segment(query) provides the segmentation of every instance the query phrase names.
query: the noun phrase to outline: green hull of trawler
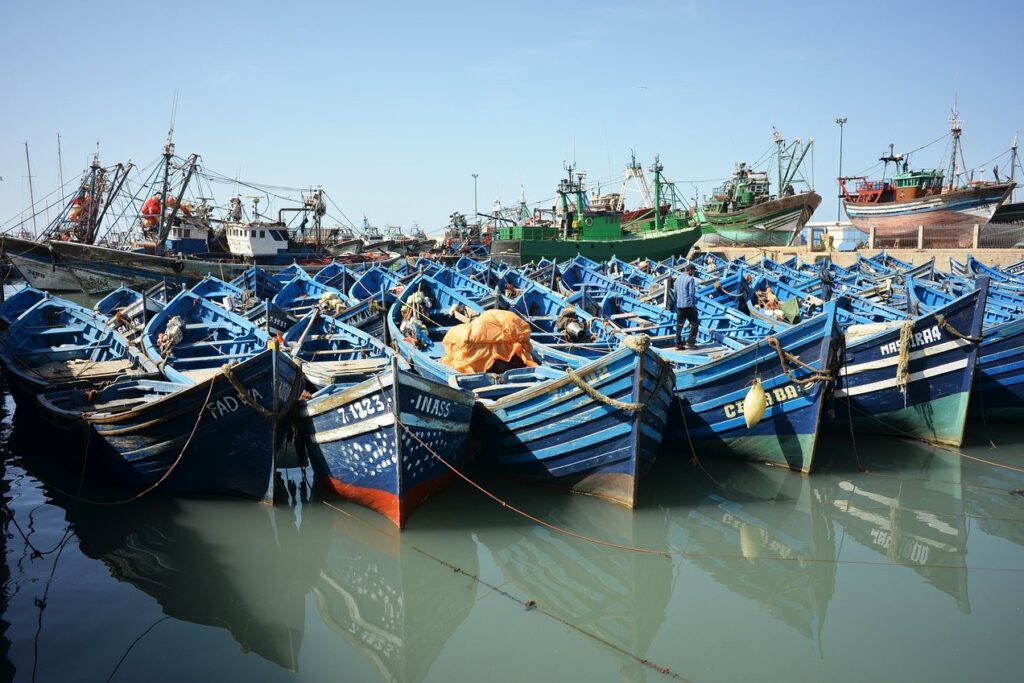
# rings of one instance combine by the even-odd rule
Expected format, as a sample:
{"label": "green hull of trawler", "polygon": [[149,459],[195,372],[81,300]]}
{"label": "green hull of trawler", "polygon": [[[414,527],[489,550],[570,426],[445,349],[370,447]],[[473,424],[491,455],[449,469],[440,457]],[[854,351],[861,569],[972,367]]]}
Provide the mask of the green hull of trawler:
{"label": "green hull of trawler", "polygon": [[639,258],[664,259],[670,256],[685,255],[701,236],[701,229],[697,226],[644,230],[636,232],[618,231],[618,235],[609,235],[603,238],[585,233],[576,239],[559,237],[557,228],[539,227],[518,227],[503,229],[491,243],[491,255],[494,259],[515,265],[523,264],[543,259],[562,260],[571,258],[579,254],[596,261],[604,261],[614,256],[627,262]]}
{"label": "green hull of trawler", "polygon": [[719,213],[705,209],[703,230],[704,234],[702,243],[711,246],[728,246],[732,244],[739,246],[785,246],[793,243],[796,238],[794,234],[801,229],[821,202],[821,197],[817,193],[810,192],[804,194],[776,199],[741,210]]}

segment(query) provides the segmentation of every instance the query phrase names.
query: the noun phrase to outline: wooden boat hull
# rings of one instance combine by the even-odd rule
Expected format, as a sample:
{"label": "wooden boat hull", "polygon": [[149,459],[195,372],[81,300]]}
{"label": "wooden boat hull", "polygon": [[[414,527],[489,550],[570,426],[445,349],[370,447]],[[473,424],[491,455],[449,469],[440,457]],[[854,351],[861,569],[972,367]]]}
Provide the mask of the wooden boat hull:
{"label": "wooden boat hull", "polygon": [[[688,458],[693,451],[698,456],[708,452],[725,457],[777,464],[807,473],[811,473],[823,408],[834,387],[831,381],[816,381],[804,386],[791,380],[789,375],[802,380],[809,376],[810,372],[788,359],[784,368],[775,349],[762,340],[705,365],[686,370],[677,370],[676,395],[680,410],[669,427],[669,436]],[[835,302],[826,305],[826,313],[774,336],[785,351],[819,372],[834,372],[840,362],[841,334],[836,319]],[[767,397],[768,406],[760,421],[747,429],[743,410],[744,400],[754,377],[759,377]]]}
{"label": "wooden boat hull", "polygon": [[913,320],[907,369],[908,380],[904,390],[895,382],[900,356],[901,325],[896,325],[886,332],[856,341],[848,341],[835,392],[838,401],[835,410],[838,421],[844,423],[852,419],[857,432],[896,433],[934,442],[958,446],[962,443],[979,349],[979,344],[951,335],[935,318],[940,314],[952,328],[967,336],[980,337],[983,322],[987,282],[980,289],[941,308]]}
{"label": "wooden boat hull", "polygon": [[[223,371],[208,379],[123,413],[83,415],[95,442],[91,449],[95,456],[105,458],[107,467],[127,490],[142,491],[159,482],[157,490],[167,494],[193,496],[231,496],[272,502],[276,450],[286,430],[285,418],[303,390],[303,378],[298,365],[286,354],[269,349],[231,367],[232,374],[248,394],[243,398]],[[43,416],[56,424],[69,419],[43,401]],[[254,403],[279,417],[271,420],[254,408]]]}
{"label": "wooden boat hull", "polygon": [[700,228],[692,227],[646,236],[625,237],[617,240],[547,240],[543,239],[529,240],[493,240],[490,249],[490,256],[497,261],[514,265],[525,264],[547,258],[561,261],[581,255],[601,262],[615,256],[627,262],[644,257],[658,260],[677,255],[685,255],[701,236]]}
{"label": "wooden boat hull", "polygon": [[731,244],[740,244],[746,246],[785,246],[794,242],[794,234],[801,230],[821,202],[821,196],[814,191],[768,201],[743,210],[723,213],[705,212],[705,217],[709,231],[704,234],[700,242],[701,246],[727,246]]}
{"label": "wooden boat hull", "polygon": [[1017,319],[985,331],[980,348],[974,384],[972,389],[970,409],[972,414],[983,415],[987,418],[1017,420],[1024,418],[1024,319]]}
{"label": "wooden boat hull", "polygon": [[[487,436],[479,460],[515,476],[570,489],[574,492],[600,497],[630,507],[636,507],[640,479],[652,465],[661,443],[669,408],[672,403],[672,369],[652,348],[642,353],[623,347],[576,371],[579,379],[602,398],[597,398],[579,387],[568,377],[549,381],[497,400],[479,403],[473,430]],[[625,410],[611,402],[641,404],[640,410]]]}
{"label": "wooden boat hull", "polygon": [[[1019,314],[996,304],[991,299],[987,301],[986,320],[978,355],[970,402],[970,412],[987,418],[1017,420],[1024,416],[1024,320]],[[952,295],[920,285],[909,278],[908,287],[911,304],[921,310],[931,310],[949,303]]]}
{"label": "wooden boat hull", "polygon": [[30,285],[38,289],[55,292],[76,292],[83,290],[71,271],[57,255],[55,250],[51,251],[51,242],[44,243],[4,235],[0,244],[0,249]]}
{"label": "wooden boat hull", "polygon": [[[449,483],[454,476],[449,466],[460,471],[464,464],[473,406],[473,395],[415,375],[392,364],[392,370],[339,392],[314,395],[301,410],[303,438],[314,471],[339,495],[376,511],[401,528],[418,505]],[[445,459],[443,464],[433,454]]]}
{"label": "wooden boat hull", "polygon": [[[210,275],[229,281],[245,273],[253,264],[241,262],[181,259],[70,242],[53,242],[53,248],[62,263],[70,269],[79,284],[78,289],[89,294],[104,294],[124,285],[137,289],[146,288],[158,283],[165,282],[191,287]],[[260,266],[272,274],[285,266]],[[317,265],[307,269],[314,272],[323,266]]]}
{"label": "wooden boat hull", "polygon": [[969,188],[920,198],[912,201],[865,204],[843,201],[844,208],[853,226],[868,233],[873,226],[880,237],[916,240],[918,226],[928,227],[960,225],[962,229],[956,236],[966,248],[971,246],[973,224],[985,225],[999,206],[1005,201],[1012,189],[1012,184]]}
{"label": "wooden boat hull", "polygon": [[34,409],[37,404],[36,398],[39,394],[65,387],[103,385],[124,376],[155,376],[158,371],[157,366],[142,354],[103,317],[70,301],[57,298],[47,298],[39,301],[20,316],[0,339],[0,359],[9,387],[20,407]]}

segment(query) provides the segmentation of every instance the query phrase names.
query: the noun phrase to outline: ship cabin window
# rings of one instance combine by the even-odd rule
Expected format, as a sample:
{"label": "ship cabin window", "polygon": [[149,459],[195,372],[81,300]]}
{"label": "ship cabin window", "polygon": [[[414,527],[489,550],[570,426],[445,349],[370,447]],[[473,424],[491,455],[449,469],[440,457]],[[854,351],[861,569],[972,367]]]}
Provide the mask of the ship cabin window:
{"label": "ship cabin window", "polygon": [[264,238],[265,236],[265,232],[264,230],[260,230],[259,232],[259,236],[260,238]]}

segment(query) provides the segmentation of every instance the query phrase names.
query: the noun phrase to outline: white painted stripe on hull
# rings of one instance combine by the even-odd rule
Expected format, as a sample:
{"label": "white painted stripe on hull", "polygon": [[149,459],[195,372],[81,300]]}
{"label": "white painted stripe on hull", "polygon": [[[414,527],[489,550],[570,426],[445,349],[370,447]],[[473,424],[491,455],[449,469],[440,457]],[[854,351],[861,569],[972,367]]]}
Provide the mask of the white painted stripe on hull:
{"label": "white painted stripe on hull", "polygon": [[[967,358],[955,361],[909,374],[908,383],[942,375],[966,368],[968,362]],[[835,395],[840,397],[847,396],[855,396],[895,387],[895,378],[877,381],[848,389],[836,388]]]}
{"label": "white painted stripe on hull", "polygon": [[[354,424],[316,433],[314,437],[315,442],[321,444],[362,435],[394,424],[394,415],[390,412],[369,418]],[[431,429],[440,431],[456,433],[464,433],[469,431],[470,426],[468,422],[455,422],[438,419],[425,418],[404,412],[401,416],[401,423],[410,428]]]}
{"label": "white painted stripe on hull", "polygon": [[[908,361],[941,353],[952,350],[958,347],[969,346],[972,342],[967,340],[956,339],[908,353]],[[899,361],[899,354],[893,356],[849,366],[841,370],[842,375],[854,375],[863,372],[897,365]]]}

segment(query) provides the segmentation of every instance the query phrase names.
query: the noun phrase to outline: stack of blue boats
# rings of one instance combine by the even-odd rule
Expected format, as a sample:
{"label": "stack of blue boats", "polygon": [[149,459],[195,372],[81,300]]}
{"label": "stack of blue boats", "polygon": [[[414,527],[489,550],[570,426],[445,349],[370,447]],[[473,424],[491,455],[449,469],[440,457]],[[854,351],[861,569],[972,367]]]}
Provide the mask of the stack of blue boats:
{"label": "stack of blue boats", "polygon": [[[464,471],[469,460],[500,473],[636,506],[644,477],[657,458],[716,454],[812,472],[820,433],[827,429],[878,431],[960,446],[970,412],[1016,420],[1024,407],[1024,264],[998,270],[970,258],[942,273],[932,261],[914,266],[882,253],[844,269],[830,262],[730,261],[708,254],[697,260],[699,325],[697,348],[677,350],[670,287],[688,262],[682,259],[594,262],[581,256],[559,263],[544,261],[519,267],[465,257],[448,266],[423,258],[389,267],[353,269],[334,262],[313,276],[297,267],[269,275],[255,266],[229,283],[210,276],[187,291],[163,285],[144,292],[119,288],[90,309],[31,288],[20,289],[0,304],[0,361],[18,405],[79,445],[78,449],[134,496],[154,491],[185,495],[231,495],[272,501],[279,453],[288,435],[328,488],[404,526],[414,509]],[[450,359],[451,344],[480,345],[471,322],[496,308],[530,330],[521,356],[494,358],[486,367],[457,369]],[[755,384],[764,391],[758,417],[746,415]]]}

